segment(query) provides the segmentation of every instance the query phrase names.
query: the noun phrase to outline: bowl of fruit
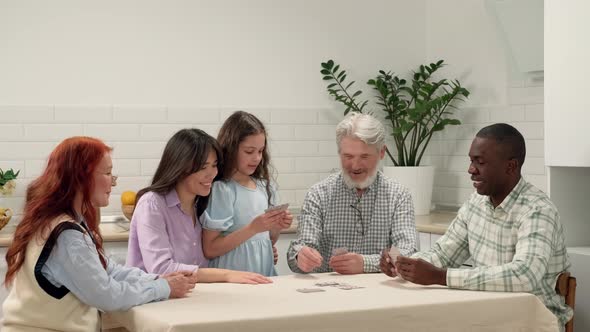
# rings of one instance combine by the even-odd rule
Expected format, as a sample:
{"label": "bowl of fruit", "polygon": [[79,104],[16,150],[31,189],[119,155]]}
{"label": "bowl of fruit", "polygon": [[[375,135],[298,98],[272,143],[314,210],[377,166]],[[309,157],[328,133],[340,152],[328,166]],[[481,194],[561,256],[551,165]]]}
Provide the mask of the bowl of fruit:
{"label": "bowl of fruit", "polygon": [[135,206],[136,197],[136,193],[132,191],[124,191],[121,195],[121,204],[122,204],[121,208],[124,215],[129,221],[131,220],[132,216]]}
{"label": "bowl of fruit", "polygon": [[13,214],[12,210],[9,208],[0,208],[0,230],[8,224]]}

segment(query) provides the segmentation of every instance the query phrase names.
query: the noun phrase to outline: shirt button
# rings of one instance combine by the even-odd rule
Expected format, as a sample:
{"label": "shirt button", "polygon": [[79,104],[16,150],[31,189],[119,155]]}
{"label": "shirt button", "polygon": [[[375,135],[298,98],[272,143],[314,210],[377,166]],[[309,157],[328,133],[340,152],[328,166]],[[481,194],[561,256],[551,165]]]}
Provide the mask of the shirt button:
{"label": "shirt button", "polygon": [[195,242],[192,244],[195,246],[198,244]]}

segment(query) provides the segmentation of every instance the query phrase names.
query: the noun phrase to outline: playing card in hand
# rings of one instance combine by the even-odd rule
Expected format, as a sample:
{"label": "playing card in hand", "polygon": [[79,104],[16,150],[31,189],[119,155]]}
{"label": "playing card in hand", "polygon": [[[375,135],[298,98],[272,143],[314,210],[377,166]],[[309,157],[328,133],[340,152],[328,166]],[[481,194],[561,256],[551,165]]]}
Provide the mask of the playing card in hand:
{"label": "playing card in hand", "polygon": [[397,258],[400,254],[400,253],[399,249],[394,246],[392,246],[389,251],[389,256],[391,260],[392,265],[393,264],[396,262]]}
{"label": "playing card in hand", "polygon": [[346,254],[348,253],[348,251],[346,247],[340,247],[338,248],[334,248],[332,251],[332,256],[336,256]]}

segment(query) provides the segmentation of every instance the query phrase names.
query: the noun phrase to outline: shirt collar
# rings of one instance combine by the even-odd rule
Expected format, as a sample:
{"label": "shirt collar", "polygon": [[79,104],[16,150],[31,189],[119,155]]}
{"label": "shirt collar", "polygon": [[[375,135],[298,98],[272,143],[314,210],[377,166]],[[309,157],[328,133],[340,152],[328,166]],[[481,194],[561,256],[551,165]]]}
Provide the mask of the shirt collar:
{"label": "shirt collar", "polygon": [[[521,177],[519,181],[516,185],[501,203],[496,207],[501,209],[506,212],[510,211],[514,206],[515,205],[520,194],[526,186],[526,182],[522,176]],[[488,201],[491,206],[491,201],[488,196]]]}
{"label": "shirt collar", "polygon": [[165,202],[166,200],[167,207],[171,207],[178,206],[180,203],[180,201],[177,193],[175,189],[174,188],[168,192],[165,197]]}

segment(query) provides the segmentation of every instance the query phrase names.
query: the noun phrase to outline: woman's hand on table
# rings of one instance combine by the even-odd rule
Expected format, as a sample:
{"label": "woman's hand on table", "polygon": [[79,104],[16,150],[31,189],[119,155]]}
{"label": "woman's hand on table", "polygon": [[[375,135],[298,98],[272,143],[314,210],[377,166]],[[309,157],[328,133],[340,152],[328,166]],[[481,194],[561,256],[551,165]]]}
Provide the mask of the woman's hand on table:
{"label": "woman's hand on table", "polygon": [[264,276],[257,273],[249,272],[237,271],[229,270],[226,275],[226,282],[230,283],[249,284],[265,284],[272,283],[272,280]]}

